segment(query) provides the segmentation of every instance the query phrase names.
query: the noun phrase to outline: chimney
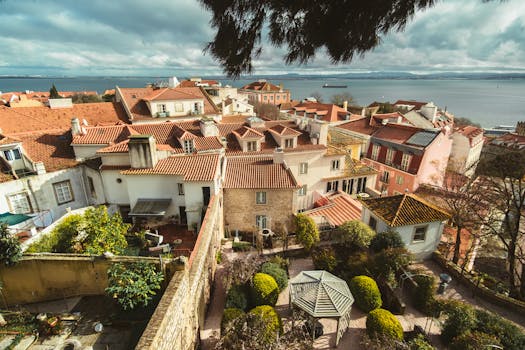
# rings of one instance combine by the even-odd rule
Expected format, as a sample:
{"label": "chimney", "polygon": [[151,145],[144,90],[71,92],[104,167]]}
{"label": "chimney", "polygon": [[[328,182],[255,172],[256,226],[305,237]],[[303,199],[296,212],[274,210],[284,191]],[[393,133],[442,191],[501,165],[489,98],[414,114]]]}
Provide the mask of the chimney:
{"label": "chimney", "polygon": [[363,107],[361,112],[361,116],[364,117],[366,116],[366,109],[367,108]]}
{"label": "chimney", "polygon": [[328,133],[328,124],[322,121],[312,120],[309,122],[310,128],[310,138],[312,143],[315,144],[327,145]]}
{"label": "chimney", "polygon": [[218,129],[215,123],[212,119],[201,119],[200,122],[200,128],[201,134],[205,137],[219,136],[218,135]]}
{"label": "chimney", "polygon": [[283,83],[281,83],[279,84],[280,92],[283,92],[284,88]]}
{"label": "chimney", "polygon": [[80,126],[80,122],[78,118],[76,117],[75,117],[71,119],[71,132],[72,136],[76,136],[80,134],[82,134],[82,130]]}
{"label": "chimney", "polygon": [[346,112],[348,108],[348,101],[345,100],[343,103],[343,108]]}
{"label": "chimney", "polygon": [[170,88],[174,88],[178,86],[180,83],[176,77],[169,77],[168,81],[168,85]]}
{"label": "chimney", "polygon": [[156,142],[153,136],[149,135],[131,135],[129,138],[129,144],[128,142],[130,161],[132,168],[154,168],[157,163]]}
{"label": "chimney", "polygon": [[284,162],[284,152],[282,148],[278,147],[276,148],[275,148],[273,156],[273,163],[276,164],[283,164]]}
{"label": "chimney", "polygon": [[437,113],[437,106],[434,105],[433,102],[429,102],[429,103],[421,107],[420,111],[425,117],[426,118],[434,123],[436,119]]}

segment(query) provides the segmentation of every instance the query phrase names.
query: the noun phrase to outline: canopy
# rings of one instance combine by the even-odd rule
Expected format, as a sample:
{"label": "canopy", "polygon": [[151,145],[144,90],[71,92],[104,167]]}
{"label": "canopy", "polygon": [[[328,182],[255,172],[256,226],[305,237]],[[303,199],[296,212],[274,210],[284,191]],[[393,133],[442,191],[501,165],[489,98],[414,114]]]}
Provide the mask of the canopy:
{"label": "canopy", "polygon": [[0,214],[0,223],[5,223],[9,226],[13,226],[25,221],[26,221],[33,218],[32,217],[22,214],[15,214],[7,212],[5,213]]}
{"label": "canopy", "polygon": [[168,208],[171,202],[171,199],[138,199],[135,205],[128,215],[131,216],[165,216],[167,208]]}
{"label": "canopy", "polygon": [[298,275],[290,280],[290,295],[292,304],[303,310],[315,318],[319,318],[342,317],[346,315],[354,301],[354,299],[345,281],[324,270],[316,270],[314,271],[303,271]]}

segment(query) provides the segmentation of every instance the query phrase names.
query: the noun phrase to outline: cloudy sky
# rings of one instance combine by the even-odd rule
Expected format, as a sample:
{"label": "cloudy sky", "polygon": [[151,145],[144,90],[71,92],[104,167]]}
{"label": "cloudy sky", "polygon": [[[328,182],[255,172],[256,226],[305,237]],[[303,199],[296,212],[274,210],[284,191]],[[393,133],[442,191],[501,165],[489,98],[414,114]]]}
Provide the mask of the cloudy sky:
{"label": "cloudy sky", "polygon": [[[99,0],[81,1],[59,0],[0,0],[0,75],[105,75],[122,76],[157,75],[206,75],[221,74],[221,69],[209,55],[203,55],[202,49],[214,35],[209,23],[210,15],[194,0]],[[329,73],[359,71],[400,71],[419,72],[440,71],[525,72],[525,0],[512,0],[483,4],[481,0],[442,0],[437,6],[415,16],[404,32],[387,35],[378,48],[349,64],[333,66],[321,51],[308,66],[283,66],[283,50],[267,46],[255,64],[257,74],[302,73]]]}

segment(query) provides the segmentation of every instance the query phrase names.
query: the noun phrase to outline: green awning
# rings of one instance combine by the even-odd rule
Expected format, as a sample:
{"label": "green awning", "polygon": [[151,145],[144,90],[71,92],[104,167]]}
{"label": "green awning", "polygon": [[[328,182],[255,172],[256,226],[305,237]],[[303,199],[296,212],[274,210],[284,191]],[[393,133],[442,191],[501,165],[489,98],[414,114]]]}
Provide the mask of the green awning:
{"label": "green awning", "polygon": [[13,226],[25,221],[26,221],[33,218],[32,217],[22,214],[15,214],[7,212],[5,213],[0,214],[0,223],[5,223],[9,226]]}
{"label": "green awning", "polygon": [[165,216],[167,208],[168,208],[171,202],[171,199],[138,199],[135,205],[128,215],[131,216]]}

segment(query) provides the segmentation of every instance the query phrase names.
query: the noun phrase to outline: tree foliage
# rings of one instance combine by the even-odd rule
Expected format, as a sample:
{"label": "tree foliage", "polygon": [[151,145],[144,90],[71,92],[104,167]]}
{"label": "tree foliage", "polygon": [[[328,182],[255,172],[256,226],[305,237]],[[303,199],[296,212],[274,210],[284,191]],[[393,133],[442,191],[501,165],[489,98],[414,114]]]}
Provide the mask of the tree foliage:
{"label": "tree foliage", "polygon": [[244,285],[233,285],[228,291],[226,298],[225,308],[233,308],[237,309],[246,310],[248,306],[247,289]]}
{"label": "tree foliage", "polygon": [[331,103],[342,107],[345,101],[346,103],[347,101],[348,106],[354,105],[356,102],[354,98],[351,94],[351,93],[345,91],[337,94],[332,95],[332,96],[330,100]]}
{"label": "tree foliage", "polygon": [[272,120],[278,120],[280,116],[280,112],[278,107],[277,106],[273,104],[256,102],[252,105],[254,106],[254,111],[257,115],[258,117],[271,119]]}
{"label": "tree foliage", "polygon": [[372,238],[370,245],[371,250],[375,252],[379,252],[385,249],[392,248],[403,248],[404,244],[401,237],[398,232],[390,228],[389,230],[379,233]]}
{"label": "tree foliage", "polygon": [[453,339],[449,347],[450,350],[472,350],[487,349],[502,348],[500,342],[495,336],[475,331],[473,332],[467,332],[460,335]]}
{"label": "tree foliage", "polygon": [[474,310],[470,305],[457,301],[448,301],[444,308],[444,314],[446,315],[446,319],[442,327],[442,331],[441,335],[446,344],[448,344],[456,337],[464,333],[471,331],[476,325],[476,316]]}
{"label": "tree foliage", "polygon": [[378,335],[382,335],[388,338],[396,340],[403,340],[403,329],[399,321],[390,311],[383,309],[377,308],[379,309],[372,310],[368,315],[366,321],[366,329],[369,336],[374,337]]}
{"label": "tree foliage", "polygon": [[22,250],[18,238],[13,234],[9,232],[7,224],[1,222],[0,227],[0,263],[3,265],[10,266],[16,264],[22,255]]}
{"label": "tree foliage", "polygon": [[88,103],[97,103],[105,101],[98,95],[94,94],[92,94],[78,93],[71,96],[72,102],[73,103],[77,104]]}
{"label": "tree foliage", "polygon": [[137,262],[127,265],[120,263],[114,263],[108,270],[108,286],[105,291],[109,296],[117,300],[124,310],[130,310],[140,306],[147,306],[152,298],[161,287],[161,283],[164,277],[162,273],[157,271],[154,264],[143,262]]}
{"label": "tree foliage", "polygon": [[296,229],[296,233],[298,242],[302,244],[307,251],[310,251],[319,241],[319,234],[318,229],[315,223],[312,218],[303,214],[298,214],[295,218]]}
{"label": "tree foliage", "polygon": [[337,266],[337,260],[335,252],[332,247],[328,246],[329,247],[318,247],[313,250],[311,254],[312,256],[313,263],[316,269],[321,270],[326,270],[332,273]]}
{"label": "tree foliage", "polygon": [[55,85],[56,84],[52,84],[52,86],[49,91],[49,98],[52,99],[58,99],[62,98],[62,97],[59,93]]}
{"label": "tree foliage", "polygon": [[268,274],[262,273],[256,273],[253,278],[252,283],[251,290],[252,300],[253,304],[257,306],[262,305],[269,305],[273,306],[276,304],[279,294],[279,288],[274,278]]}
{"label": "tree foliage", "polygon": [[282,291],[287,287],[288,283],[288,277],[286,271],[279,266],[278,264],[270,262],[267,262],[263,264],[261,268],[261,272],[269,275],[273,277],[275,280],[278,286],[280,291]]}
{"label": "tree foliage", "polygon": [[356,305],[364,312],[369,312],[382,306],[381,294],[378,287],[376,282],[371,278],[367,276],[357,276],[351,279],[349,284],[349,288],[353,296],[354,296]]}
{"label": "tree foliage", "polygon": [[363,249],[368,247],[376,233],[366,224],[359,220],[352,220],[346,222],[339,226],[338,230],[340,243],[341,243],[347,247],[356,246]]}

